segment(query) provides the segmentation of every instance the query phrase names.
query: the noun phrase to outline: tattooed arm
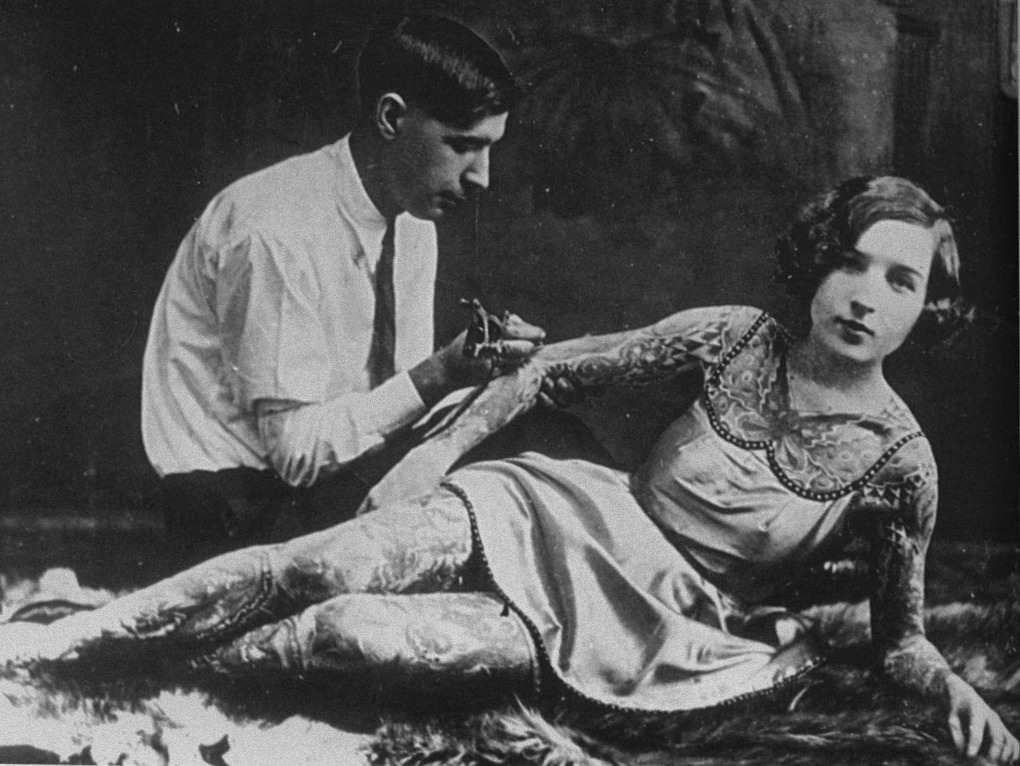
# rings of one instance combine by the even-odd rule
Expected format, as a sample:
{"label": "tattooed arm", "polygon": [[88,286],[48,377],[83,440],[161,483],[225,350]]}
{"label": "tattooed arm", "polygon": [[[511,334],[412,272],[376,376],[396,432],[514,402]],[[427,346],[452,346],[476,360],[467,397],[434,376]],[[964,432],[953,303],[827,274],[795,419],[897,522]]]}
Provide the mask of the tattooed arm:
{"label": "tattooed arm", "polygon": [[432,488],[458,459],[490,435],[536,405],[545,379],[563,377],[579,388],[648,384],[716,360],[734,334],[738,335],[762,312],[744,307],[713,307],[680,312],[646,328],[605,335],[576,338],[543,347],[524,365],[512,373],[492,380],[473,400],[470,405],[423,443],[414,449],[374,487],[362,507],[363,512],[399,498],[417,495]]}
{"label": "tattooed arm", "polygon": [[924,628],[924,578],[925,558],[935,521],[937,501],[937,482],[934,462],[926,441],[919,438],[910,448],[924,451],[923,459],[913,479],[913,502],[900,514],[883,514],[872,547],[873,590],[871,600],[872,639],[882,668],[889,678],[899,685],[945,702],[948,728],[958,750],[971,756],[981,753],[999,763],[1015,763],[1020,753],[1020,746],[997,715],[965,681],[953,672],[937,648],[926,638]]}

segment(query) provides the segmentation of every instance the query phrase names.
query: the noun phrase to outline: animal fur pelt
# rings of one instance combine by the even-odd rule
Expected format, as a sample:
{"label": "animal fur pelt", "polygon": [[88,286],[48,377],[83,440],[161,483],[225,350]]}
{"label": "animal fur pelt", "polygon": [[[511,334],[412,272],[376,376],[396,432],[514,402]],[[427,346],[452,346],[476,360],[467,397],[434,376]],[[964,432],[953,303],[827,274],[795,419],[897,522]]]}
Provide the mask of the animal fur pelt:
{"label": "animal fur pelt", "polygon": [[[846,764],[935,765],[968,763],[951,748],[940,707],[888,687],[869,669],[867,604],[846,602],[810,608],[834,647],[830,661],[777,697],[699,715],[663,716],[604,713],[566,702],[537,708],[515,703],[484,707],[475,701],[451,700],[412,701],[398,713],[390,706],[365,702],[364,689],[266,686],[192,687],[160,676],[77,679],[10,675],[0,679],[0,763],[25,762],[180,764],[358,764],[412,766],[429,764],[658,765],[714,766],[784,764]],[[1014,554],[1013,565],[993,583],[968,571],[969,587],[944,586],[961,571],[955,566],[933,570],[942,582],[929,590],[955,599],[927,609],[928,633],[954,667],[994,705],[1014,732],[1020,730],[1020,600]],[[961,558],[960,567],[976,565]]]}
{"label": "animal fur pelt", "polygon": [[[730,708],[696,716],[580,715],[564,709],[543,715],[527,708],[486,713],[465,721],[391,721],[377,733],[371,747],[374,763],[413,766],[435,763],[474,764],[504,763],[569,764],[683,764],[689,766],[723,766],[729,764],[886,764],[921,765],[970,763],[952,750],[939,706],[906,696],[884,684],[867,666],[867,606],[840,604],[814,610],[836,647],[830,661],[802,683],[769,702]],[[927,622],[930,635],[943,647],[948,659],[996,708],[1014,731],[1020,726],[1020,677],[1018,649],[1020,610],[1016,604],[975,605],[951,604],[929,610]]]}

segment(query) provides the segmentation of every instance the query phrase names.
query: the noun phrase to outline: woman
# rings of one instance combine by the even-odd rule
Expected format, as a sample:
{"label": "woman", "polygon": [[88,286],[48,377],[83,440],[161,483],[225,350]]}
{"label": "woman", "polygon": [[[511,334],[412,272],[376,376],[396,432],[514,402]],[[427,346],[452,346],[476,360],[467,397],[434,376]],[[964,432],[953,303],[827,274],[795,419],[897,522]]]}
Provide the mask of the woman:
{"label": "woman", "polygon": [[[882,362],[911,334],[947,329],[957,317],[958,261],[952,230],[941,208],[916,186],[900,178],[853,178],[806,206],[777,247],[781,277],[802,309],[803,333],[791,334],[759,309],[729,306],[684,311],[642,330],[551,344],[516,372],[493,381],[467,410],[386,476],[366,503],[378,509],[330,529],[283,544],[230,553],[96,610],[46,626],[10,625],[0,655],[15,665],[96,657],[130,646],[176,647],[193,669],[356,678],[358,670],[383,669],[407,687],[437,682],[521,691],[539,685],[596,705],[636,711],[699,710],[774,692],[814,667],[821,655],[808,620],[769,603],[779,586],[840,548],[853,529],[868,529],[875,586],[871,596],[873,642],[882,670],[903,686],[945,701],[952,738],[961,751],[1012,764],[1020,747],[995,714],[924,637],[922,566],[936,511],[936,473],[930,447],[909,410],[883,377]],[[578,460],[555,461],[535,454],[467,466],[436,482],[468,449],[530,406],[560,379],[579,387],[646,383],[686,371],[702,373],[704,381],[698,400],[666,430],[634,474]]]}

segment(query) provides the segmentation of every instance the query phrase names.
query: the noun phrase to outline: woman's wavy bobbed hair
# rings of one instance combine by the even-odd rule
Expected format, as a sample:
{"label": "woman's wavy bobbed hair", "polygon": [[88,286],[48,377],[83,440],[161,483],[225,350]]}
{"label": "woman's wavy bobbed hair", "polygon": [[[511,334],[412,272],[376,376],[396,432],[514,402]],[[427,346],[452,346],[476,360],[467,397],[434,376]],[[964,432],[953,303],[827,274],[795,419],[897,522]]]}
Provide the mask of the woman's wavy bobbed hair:
{"label": "woman's wavy bobbed hair", "polygon": [[960,265],[958,251],[951,223],[947,214],[924,190],[908,180],[892,176],[862,176],[847,180],[803,206],[786,233],[780,236],[776,244],[777,278],[795,300],[804,315],[796,319],[809,322],[810,305],[822,280],[839,266],[845,253],[853,249],[863,233],[878,221],[893,220],[917,224],[933,231],[935,243],[932,265],[922,314],[911,335],[913,341],[928,345],[944,340],[971,319],[973,311],[961,295],[959,275]]}

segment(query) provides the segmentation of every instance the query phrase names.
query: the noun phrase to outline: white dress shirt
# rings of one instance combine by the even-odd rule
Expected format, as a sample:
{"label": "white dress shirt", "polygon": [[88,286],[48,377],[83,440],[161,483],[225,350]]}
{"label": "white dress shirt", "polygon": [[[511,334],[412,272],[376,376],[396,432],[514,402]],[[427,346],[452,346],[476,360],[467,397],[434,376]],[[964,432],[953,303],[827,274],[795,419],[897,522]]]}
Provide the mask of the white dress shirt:
{"label": "white dress shirt", "polygon": [[436,239],[434,224],[403,214],[396,219],[395,299],[396,303],[396,376],[370,391],[368,364],[374,317],[374,273],[387,223],[363,189],[346,137],[335,144],[287,160],[235,182],[212,200],[178,249],[155,305],[143,365],[142,418],[143,438],[149,460],[160,475],[244,466],[262,469],[271,467],[254,412],[255,401],[268,400],[303,403],[299,426],[309,454],[294,457],[295,473],[284,478],[296,484],[312,483],[322,467],[335,468],[380,445],[386,435],[421,416],[426,409],[405,371],[432,353]]}

